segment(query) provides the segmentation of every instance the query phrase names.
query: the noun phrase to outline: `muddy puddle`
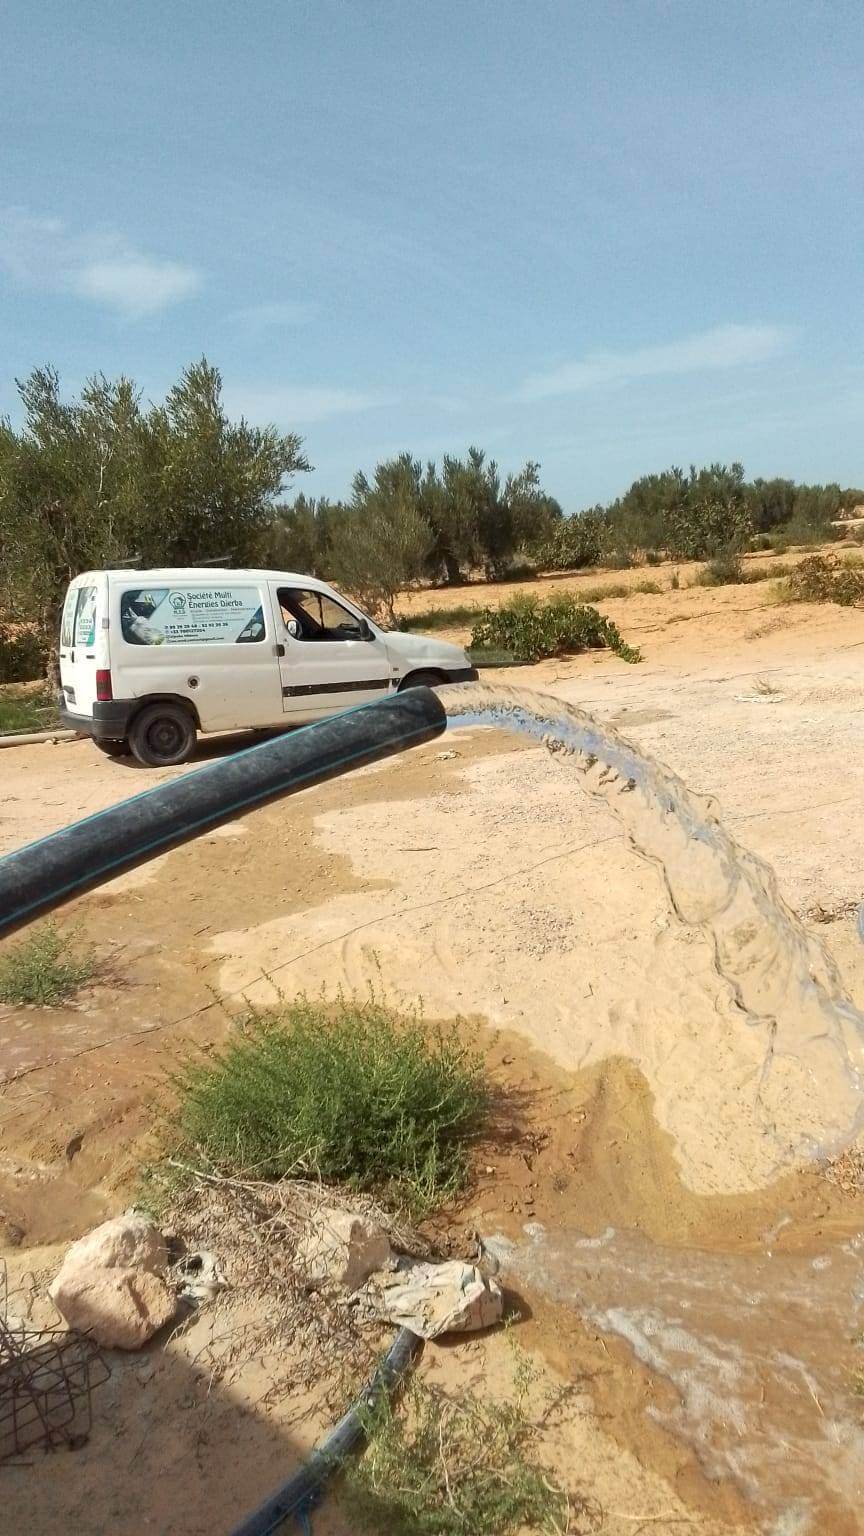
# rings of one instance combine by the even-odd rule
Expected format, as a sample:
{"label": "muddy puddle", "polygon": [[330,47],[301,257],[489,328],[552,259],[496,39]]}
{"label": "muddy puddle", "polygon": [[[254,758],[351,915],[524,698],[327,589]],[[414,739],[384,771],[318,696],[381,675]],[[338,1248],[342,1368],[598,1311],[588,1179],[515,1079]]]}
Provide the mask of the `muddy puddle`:
{"label": "muddy puddle", "polygon": [[495,1237],[487,1242],[513,1287],[575,1309],[586,1324],[627,1341],[637,1360],[670,1389],[646,1411],[692,1449],[708,1479],[732,1479],[759,1513],[763,1531],[789,1536],[856,1531],[864,1474],[864,1433],[860,1402],[852,1391],[856,1339],[864,1325],[864,1232],[815,1253],[789,1253],[775,1246],[785,1224],[782,1216],[760,1252],[727,1254],[653,1244],[639,1233],[609,1230],[594,1238],[563,1227],[550,1232],[538,1223],[527,1223],[522,1242]]}

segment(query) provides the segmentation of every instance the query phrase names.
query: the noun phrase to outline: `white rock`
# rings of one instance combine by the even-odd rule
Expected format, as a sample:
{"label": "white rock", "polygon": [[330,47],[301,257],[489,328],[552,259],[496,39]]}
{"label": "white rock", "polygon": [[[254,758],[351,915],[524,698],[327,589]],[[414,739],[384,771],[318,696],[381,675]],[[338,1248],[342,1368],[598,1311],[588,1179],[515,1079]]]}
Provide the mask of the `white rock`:
{"label": "white rock", "polygon": [[99,1345],[129,1349],[140,1347],[173,1317],[177,1304],[176,1294],[163,1280],[168,1264],[168,1248],[158,1227],[145,1215],[132,1211],[105,1222],[71,1245],[48,1291],[58,1311],[72,1329],[90,1333]]}
{"label": "white rock", "polygon": [[396,1273],[374,1275],[364,1289],[362,1295],[367,1308],[376,1316],[409,1329],[426,1339],[433,1339],[445,1333],[480,1330],[499,1322],[503,1311],[503,1295],[496,1280],[486,1276],[474,1265],[456,1260],[437,1264],[402,1260]]}
{"label": "white rock", "polygon": [[89,1269],[128,1268],[163,1276],[168,1266],[168,1249],[160,1230],[150,1218],[136,1211],[131,1211],[103,1223],[71,1245],[64,1258],[62,1269]]}
{"label": "white rock", "polygon": [[383,1268],[391,1258],[390,1244],[386,1234],[380,1226],[370,1218],[337,1208],[321,1207],[310,1220],[308,1228],[298,1244],[296,1255],[297,1262],[311,1280],[330,1282],[353,1292],[375,1271]]}
{"label": "white rock", "polygon": [[99,1345],[107,1348],[136,1349],[145,1343],[174,1316],[177,1303],[175,1295],[160,1277],[152,1272],[125,1267],[73,1266],[69,1269],[66,1262],[49,1289],[55,1306],[71,1328],[90,1334]]}

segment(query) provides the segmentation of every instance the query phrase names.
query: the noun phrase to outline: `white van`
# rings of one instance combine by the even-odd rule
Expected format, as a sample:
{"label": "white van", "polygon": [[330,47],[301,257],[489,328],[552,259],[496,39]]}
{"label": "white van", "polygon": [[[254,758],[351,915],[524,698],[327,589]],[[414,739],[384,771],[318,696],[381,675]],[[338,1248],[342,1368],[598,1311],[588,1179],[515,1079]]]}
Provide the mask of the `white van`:
{"label": "white van", "polygon": [[279,571],[190,568],[153,570],[106,570],[82,574],[73,580],[66,595],[60,635],[61,714],[64,725],[90,737],[109,755],[131,752],[141,764],[165,766],[185,762],[194,751],[197,733],[304,724],[413,685],[466,681],[477,676],[464,649],[444,641],[380,629],[353,604],[316,578]]}

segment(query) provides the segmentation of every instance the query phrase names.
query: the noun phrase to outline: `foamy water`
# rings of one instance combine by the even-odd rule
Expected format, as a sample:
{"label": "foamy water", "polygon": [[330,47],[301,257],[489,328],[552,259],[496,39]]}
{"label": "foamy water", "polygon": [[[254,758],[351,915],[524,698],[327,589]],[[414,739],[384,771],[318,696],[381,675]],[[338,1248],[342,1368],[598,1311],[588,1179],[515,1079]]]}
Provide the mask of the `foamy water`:
{"label": "foamy water", "polygon": [[653,1244],[640,1233],[607,1231],[597,1239],[566,1228],[549,1231],[533,1222],[517,1244],[500,1237],[485,1239],[510,1280],[574,1308],[593,1327],[626,1341],[639,1361],[668,1387],[646,1410],[661,1425],[690,1446],[708,1478],[731,1478],[759,1511],[765,1536],[788,1530],[811,1536],[848,1530],[864,1494],[864,1427],[850,1381],[855,1354],[849,1343],[860,1331],[864,1305],[861,1264],[863,1237],[831,1246],[816,1254],[775,1251],[767,1233],[763,1249],[752,1252],[723,1253]]}

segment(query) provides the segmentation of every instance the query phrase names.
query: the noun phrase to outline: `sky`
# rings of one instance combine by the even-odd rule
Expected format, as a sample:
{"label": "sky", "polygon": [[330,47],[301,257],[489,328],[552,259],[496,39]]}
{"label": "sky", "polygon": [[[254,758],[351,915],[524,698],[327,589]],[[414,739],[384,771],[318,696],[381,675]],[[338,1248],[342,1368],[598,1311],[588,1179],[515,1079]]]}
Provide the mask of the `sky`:
{"label": "sky", "polygon": [[479,444],[507,471],[537,459],[545,486],[569,512],[621,493],[634,477],[678,463],[742,460],[748,473],[864,485],[864,9],[858,0],[363,0],[101,0],[4,0],[0,19],[0,413],[20,420],[15,379],[52,362],[70,394],[94,371],[132,376],[147,400],[161,398],[186,364],[204,354],[221,369],[230,412],[301,433],[314,470],[293,485],[311,495],[345,496],[354,473],[406,448],[424,460]]}

